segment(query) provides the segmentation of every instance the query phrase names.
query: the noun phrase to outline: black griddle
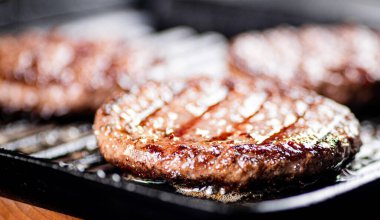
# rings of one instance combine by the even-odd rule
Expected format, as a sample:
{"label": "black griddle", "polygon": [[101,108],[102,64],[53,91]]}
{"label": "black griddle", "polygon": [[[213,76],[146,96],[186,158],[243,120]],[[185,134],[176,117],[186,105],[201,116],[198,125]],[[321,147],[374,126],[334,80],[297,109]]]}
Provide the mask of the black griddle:
{"label": "black griddle", "polygon": [[[195,217],[207,219],[212,218],[249,217],[255,216],[268,218],[279,216],[285,216],[297,218],[313,212],[313,216],[323,215],[326,210],[343,213],[340,215],[353,215],[346,210],[359,210],[368,214],[374,213],[378,210],[373,209],[376,204],[365,202],[379,197],[380,171],[380,137],[380,124],[368,121],[363,122],[363,138],[365,142],[363,148],[351,165],[340,173],[334,182],[323,182],[293,193],[290,195],[274,194],[271,199],[260,201],[244,201],[226,204],[210,200],[205,200],[181,195],[168,185],[147,183],[125,179],[122,172],[104,161],[97,149],[95,139],[91,131],[91,124],[87,122],[58,123],[54,122],[33,123],[23,120],[8,123],[1,128],[1,134],[9,133],[18,136],[0,145],[5,149],[0,149],[0,195],[50,209],[86,218],[133,217],[145,217],[149,218],[158,217],[191,219]],[[29,154],[21,152],[34,152]]]}
{"label": "black griddle", "polygon": [[[353,162],[333,179],[328,178],[310,186],[286,194],[276,193],[261,200],[245,200],[234,203],[224,203],[185,196],[176,192],[174,188],[166,184],[154,184],[125,178],[122,172],[104,161],[97,149],[95,138],[92,133],[92,117],[67,117],[42,121],[31,119],[29,115],[20,115],[16,116],[2,116],[0,127],[0,195],[42,207],[84,218],[125,218],[202,219],[220,219],[235,218],[268,219],[283,217],[295,219],[304,219],[309,216],[322,218],[332,212],[344,217],[377,215],[376,203],[368,202],[380,197],[380,120],[366,115],[358,115],[366,120],[362,121],[364,146]],[[148,28],[146,34],[155,39],[174,42],[169,48],[176,48],[184,42],[187,46],[185,50],[186,58],[177,63],[185,63],[181,68],[188,66],[205,66],[204,61],[217,54],[222,59],[225,40],[218,33],[198,33],[190,27],[180,27],[165,29],[175,24],[156,17],[149,25],[156,23],[161,30],[158,34]],[[185,4],[189,1],[164,1],[158,7],[166,7]],[[223,66],[217,61],[205,63],[215,70],[223,70]],[[212,30],[212,23],[200,29],[197,24],[191,25],[200,30]],[[235,29],[219,29],[226,35],[234,33]],[[214,5],[216,1],[207,1],[197,5],[202,8],[206,4]],[[299,16],[296,20],[300,23],[309,20]],[[150,5],[157,16],[160,9]],[[204,48],[204,52],[194,49],[196,46]],[[171,49],[175,51],[171,56],[178,56],[178,50]],[[262,26],[252,28],[268,27],[264,20]],[[189,51],[198,52],[193,56],[189,55]],[[175,25],[187,23],[178,21]],[[183,17],[190,16],[184,12]],[[207,50],[216,52],[210,54]],[[207,9],[212,12],[212,7]],[[58,17],[55,21],[61,21]]]}

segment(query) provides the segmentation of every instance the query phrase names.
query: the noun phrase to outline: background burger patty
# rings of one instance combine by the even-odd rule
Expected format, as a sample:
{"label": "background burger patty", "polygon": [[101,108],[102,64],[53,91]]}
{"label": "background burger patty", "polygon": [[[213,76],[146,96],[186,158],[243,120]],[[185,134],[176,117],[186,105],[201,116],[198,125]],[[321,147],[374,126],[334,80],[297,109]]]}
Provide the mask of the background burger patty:
{"label": "background burger patty", "polygon": [[86,39],[73,39],[54,32],[28,31],[17,35],[0,36],[0,105],[3,110],[10,111],[31,111],[45,117],[65,114],[69,112],[80,112],[86,110],[95,111],[108,95],[124,86],[122,89],[128,89],[128,85],[134,82],[139,78],[138,70],[153,63],[153,58],[142,50],[140,51],[123,41],[115,39]]}
{"label": "background burger patty", "polygon": [[366,27],[354,25],[326,26],[309,25],[298,28],[286,26],[267,30],[262,32],[252,32],[239,35],[232,42],[230,48],[230,67],[236,73],[241,73],[251,75],[264,75],[276,78],[292,84],[298,84],[313,90],[338,102],[354,107],[359,107],[363,104],[374,103],[378,101],[377,95],[380,90],[380,42],[379,33]]}
{"label": "background burger patty", "polygon": [[165,83],[149,82],[126,93],[122,93],[107,101],[97,112],[94,125],[95,132],[101,152],[107,161],[127,171],[145,178],[162,178],[170,181],[191,184],[217,184],[236,187],[246,187],[249,183],[263,181],[267,183],[281,181],[290,181],[308,176],[318,175],[325,171],[339,169],[344,161],[352,156],[358,151],[361,144],[359,137],[359,124],[351,112],[345,107],[307,90],[297,87],[288,87],[266,79],[255,80],[237,77],[224,79],[197,78],[186,81],[174,81]]}

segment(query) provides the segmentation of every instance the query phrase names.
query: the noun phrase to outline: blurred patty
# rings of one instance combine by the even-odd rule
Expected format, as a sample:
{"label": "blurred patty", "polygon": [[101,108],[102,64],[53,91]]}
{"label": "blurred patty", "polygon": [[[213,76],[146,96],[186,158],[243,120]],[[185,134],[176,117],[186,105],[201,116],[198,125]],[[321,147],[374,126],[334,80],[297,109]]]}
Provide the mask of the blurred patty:
{"label": "blurred patty", "polygon": [[8,112],[23,111],[32,112],[44,117],[57,116],[69,113],[81,113],[86,110],[94,111],[108,95],[119,89],[127,89],[140,78],[144,67],[151,65],[155,60],[146,50],[133,47],[126,42],[114,39],[98,40],[72,39],[53,32],[46,33],[30,31],[17,35],[0,36],[0,105],[3,110]]}
{"label": "blurred patty", "polygon": [[293,27],[279,27],[261,32],[250,32],[239,35],[231,42],[229,53],[230,67],[234,73],[247,74],[252,76],[263,75],[278,79],[286,83],[300,85],[318,92],[341,103],[354,107],[378,101],[377,94],[380,90],[380,44],[379,33],[366,27],[355,25],[320,26],[314,25],[308,25],[299,28]]}

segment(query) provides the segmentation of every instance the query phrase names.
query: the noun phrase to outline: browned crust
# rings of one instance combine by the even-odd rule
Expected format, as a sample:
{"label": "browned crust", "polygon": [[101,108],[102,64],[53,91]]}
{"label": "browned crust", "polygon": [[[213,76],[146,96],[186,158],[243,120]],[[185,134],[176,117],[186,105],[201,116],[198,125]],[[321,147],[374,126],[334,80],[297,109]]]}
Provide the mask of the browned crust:
{"label": "browned crust", "polygon": [[[127,107],[134,100],[145,100],[141,92],[151,89],[158,92],[166,85],[149,82],[143,86],[136,92],[129,94],[122,94],[106,102],[97,112],[94,124],[95,132],[101,152],[105,159],[116,166],[140,176],[156,179],[160,178],[175,182],[184,182],[188,184],[218,184],[236,187],[244,187],[251,183],[259,182],[272,183],[280,181],[291,181],[307,176],[317,175],[327,171],[340,169],[343,162],[354,155],[358,151],[361,144],[359,136],[359,123],[348,109],[332,101],[296,87],[286,90],[280,85],[274,86],[273,82],[262,80],[259,84],[269,84],[262,88],[253,81],[245,79],[227,79],[221,83],[221,87],[229,88],[227,96],[217,103],[212,104],[196,117],[198,122],[194,122],[194,118],[185,121],[186,132],[165,131],[149,133],[149,129],[155,129],[149,122],[159,115],[179,100],[184,99],[183,95],[174,95],[172,99],[145,117],[150,117],[144,125],[123,121],[134,107]],[[262,130],[267,132],[263,134],[265,139],[258,141],[260,136],[249,136],[241,125],[234,125],[227,135],[219,135],[215,126],[211,126],[211,117],[226,104],[232,103],[242,95],[234,96],[234,89],[242,87],[258,88],[255,95],[260,92],[271,93],[263,102],[275,104],[279,98],[295,107],[296,99],[307,101],[309,106],[306,111],[299,113],[290,124],[286,122],[286,115],[277,116],[284,119],[280,127],[265,127],[269,120],[260,122],[260,114],[266,114],[271,105],[256,106],[258,112],[253,112],[239,123],[245,123],[253,120],[264,127],[251,131],[253,135]],[[197,79],[185,85],[185,91],[196,88],[200,83],[211,84],[212,79]],[[203,124],[212,133],[218,135],[209,137],[199,135],[194,128],[202,128]],[[245,109],[241,105],[237,110]],[[236,107],[230,106],[231,112]],[[178,116],[186,117],[186,113]]]}

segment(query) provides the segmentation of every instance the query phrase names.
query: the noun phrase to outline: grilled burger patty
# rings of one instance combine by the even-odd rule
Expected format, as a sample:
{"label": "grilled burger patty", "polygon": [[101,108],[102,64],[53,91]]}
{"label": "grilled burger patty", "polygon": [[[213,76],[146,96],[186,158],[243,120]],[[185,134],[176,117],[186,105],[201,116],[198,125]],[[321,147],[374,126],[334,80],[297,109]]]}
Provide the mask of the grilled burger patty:
{"label": "grilled burger patty", "polygon": [[344,162],[358,151],[361,144],[359,136],[359,123],[349,109],[333,101],[301,88],[284,86],[270,80],[256,80],[237,77],[222,79],[198,78],[185,81],[173,81],[165,83],[149,82],[133,89],[128,93],[121,93],[106,102],[97,112],[94,124],[95,132],[101,152],[107,161],[122,169],[144,178],[161,179],[176,183],[197,184],[216,184],[240,188],[255,182],[266,182],[291,181],[305,177],[317,175],[329,170],[339,170]]}
{"label": "grilled burger patty", "polygon": [[31,111],[45,117],[53,115],[60,115],[70,112],[80,112],[86,110],[95,111],[109,94],[119,88],[128,89],[130,81],[135,82],[139,76],[136,72],[146,66],[151,65],[153,58],[122,41],[114,39],[100,40],[88,40],[72,39],[51,31],[47,33],[28,31],[21,34],[0,37],[0,107],[6,111]]}
{"label": "grilled burger patty", "polygon": [[239,35],[232,41],[229,52],[231,69],[236,73],[252,75],[263,75],[276,78],[292,84],[296,83],[304,87],[311,89],[336,101],[354,107],[362,107],[362,105],[379,101],[376,94],[380,93],[380,42],[379,33],[366,27],[354,25],[324,26],[308,25],[299,28],[291,27],[280,27],[260,32],[252,32]]}

